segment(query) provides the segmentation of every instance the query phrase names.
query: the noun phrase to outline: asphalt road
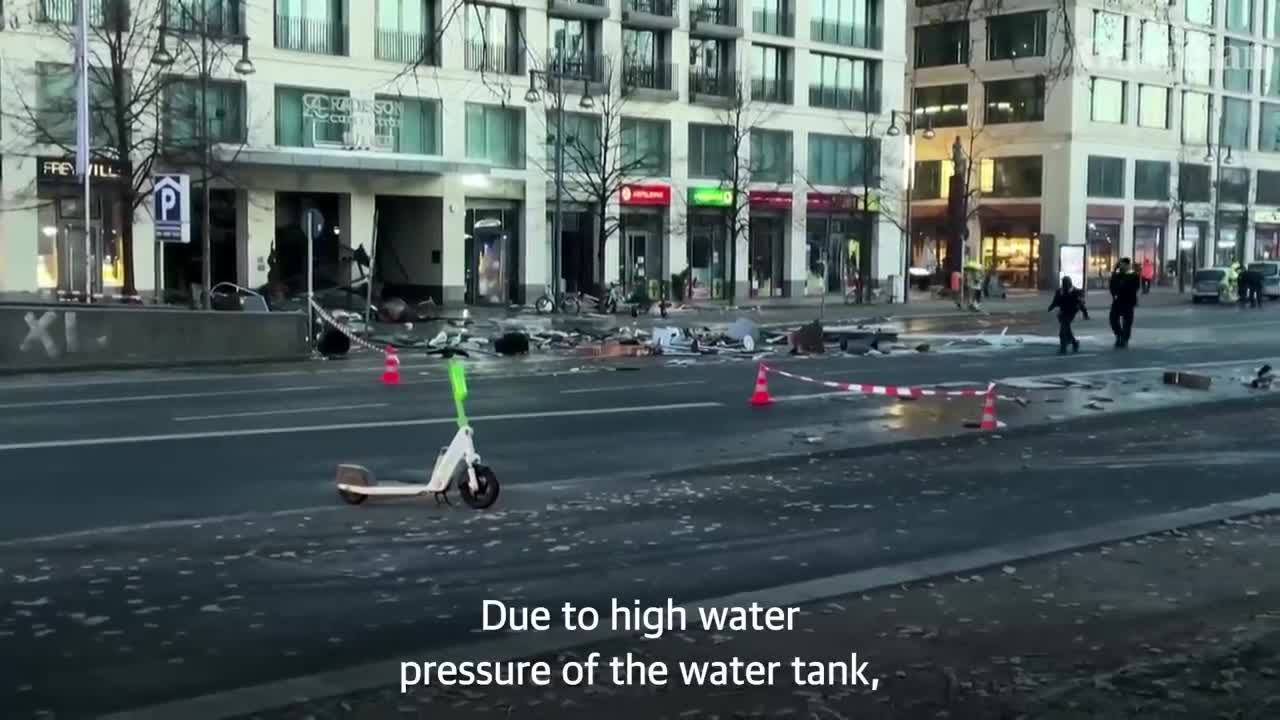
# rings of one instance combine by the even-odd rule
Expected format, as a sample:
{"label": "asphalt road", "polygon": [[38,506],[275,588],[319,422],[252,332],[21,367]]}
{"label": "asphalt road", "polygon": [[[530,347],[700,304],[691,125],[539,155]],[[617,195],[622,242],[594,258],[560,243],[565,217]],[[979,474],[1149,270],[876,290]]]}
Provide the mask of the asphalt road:
{"label": "asphalt road", "polygon": [[[0,704],[19,718],[45,708],[67,717],[117,710],[377,659],[468,637],[479,598],[597,602],[611,595],[705,597],[1011,540],[1031,534],[1265,492],[1277,458],[1238,436],[1238,422],[1179,413],[1108,438],[1055,434],[1051,453],[970,455],[958,463],[943,449],[854,461],[760,460],[754,471],[708,472],[697,467],[955,432],[979,413],[976,401],[831,398],[827,389],[772,377],[777,405],[747,408],[756,369],[751,361],[711,361],[673,366],[664,360],[477,363],[468,404],[480,451],[504,481],[498,512],[435,509],[429,500],[341,506],[331,485],[338,462],[366,463],[384,480],[419,480],[452,432],[452,407],[439,362],[406,357],[404,386],[380,387],[376,358],[293,367],[102,374],[0,380],[0,457],[11,485],[0,511],[0,668]],[[1170,307],[1141,314],[1133,348],[1110,349],[1103,317],[1081,325],[1078,334],[1098,336],[1076,356],[1058,358],[1053,347],[1033,346],[967,353],[776,360],[782,368],[825,379],[886,384],[984,383],[1027,376],[1088,375],[1146,383],[1163,367],[1245,367],[1280,354],[1280,317],[1272,311]],[[1049,317],[912,320],[906,330],[927,333],[1052,331]],[[1025,408],[1005,402],[1001,416],[1011,427],[1073,412],[1046,399]],[[1112,388],[1116,405],[1161,403],[1158,390]],[[1224,482],[1201,482],[1215,449],[1233,450]],[[1142,462],[1124,465],[1128,487],[1097,473],[1132,452],[1140,442]]]}

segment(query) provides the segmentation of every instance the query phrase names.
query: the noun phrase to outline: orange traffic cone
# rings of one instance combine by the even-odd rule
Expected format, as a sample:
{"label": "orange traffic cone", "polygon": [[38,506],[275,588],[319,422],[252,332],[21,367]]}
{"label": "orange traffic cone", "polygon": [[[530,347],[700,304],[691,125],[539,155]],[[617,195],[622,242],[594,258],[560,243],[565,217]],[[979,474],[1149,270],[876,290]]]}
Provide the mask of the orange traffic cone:
{"label": "orange traffic cone", "polygon": [[397,354],[395,348],[391,346],[387,346],[385,353],[385,357],[384,370],[381,377],[382,384],[387,385],[396,385],[400,384],[400,375],[399,368],[400,362]]}
{"label": "orange traffic cone", "polygon": [[990,386],[985,396],[979,430],[984,431],[994,431],[998,429],[998,425],[996,417],[996,396],[994,386]]}
{"label": "orange traffic cone", "polygon": [[772,400],[769,393],[767,385],[767,367],[762,363],[759,366],[755,387],[749,401],[752,406],[766,406],[772,404]]}

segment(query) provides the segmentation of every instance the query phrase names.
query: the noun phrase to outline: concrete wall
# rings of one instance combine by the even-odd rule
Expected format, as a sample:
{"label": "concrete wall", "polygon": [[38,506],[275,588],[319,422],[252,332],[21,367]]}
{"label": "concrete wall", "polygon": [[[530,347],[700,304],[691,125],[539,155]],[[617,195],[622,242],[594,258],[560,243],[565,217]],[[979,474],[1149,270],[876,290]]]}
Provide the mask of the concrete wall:
{"label": "concrete wall", "polygon": [[306,314],[297,313],[250,313],[54,305],[0,306],[0,373],[27,371],[37,372],[93,368],[114,368],[238,362],[258,362],[306,359],[311,352],[306,337]]}

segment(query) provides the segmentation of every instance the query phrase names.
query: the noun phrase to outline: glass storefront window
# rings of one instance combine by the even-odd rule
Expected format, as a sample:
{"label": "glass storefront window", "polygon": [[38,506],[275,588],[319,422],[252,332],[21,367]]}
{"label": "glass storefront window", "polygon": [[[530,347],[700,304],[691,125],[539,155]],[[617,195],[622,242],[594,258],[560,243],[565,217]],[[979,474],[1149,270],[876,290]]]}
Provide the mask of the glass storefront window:
{"label": "glass storefront window", "polygon": [[[37,288],[72,293],[83,292],[86,267],[83,200],[78,194],[41,194],[42,202],[37,212],[39,225],[37,244]],[[123,287],[122,229],[125,210],[116,196],[100,194],[96,189],[91,199],[92,251],[96,256],[101,276],[94,279],[94,292],[108,292]]]}
{"label": "glass storefront window", "polygon": [[758,215],[751,218],[749,233],[749,292],[752,297],[769,297],[782,296],[784,284],[784,241],[787,215]]}
{"label": "glass storefront window", "polygon": [[703,212],[695,214],[691,221],[688,246],[690,278],[690,286],[686,290],[687,297],[692,300],[726,299],[731,291],[727,286],[729,256],[728,255],[727,229],[722,214],[718,212]]}
{"label": "glass storefront window", "polygon": [[1271,226],[1257,225],[1255,229],[1255,260],[1280,260],[1280,226]]}
{"label": "glass storefront window", "polygon": [[1110,276],[1118,257],[1120,234],[1120,224],[1105,222],[1089,222],[1087,250],[1088,276],[1086,280],[1087,287],[1091,289],[1108,287]]}
{"label": "glass storefront window", "polygon": [[1004,233],[999,228],[984,234],[982,241],[980,261],[983,267],[994,273],[1005,287],[1034,288],[1037,280],[1039,257],[1039,233],[1011,228]]}
{"label": "glass storefront window", "polygon": [[276,144],[285,147],[315,147],[330,143],[342,143],[345,132],[349,129],[349,125],[332,118],[342,118],[341,111],[333,112],[332,106],[349,98],[349,93],[344,91],[314,90],[299,88],[277,87],[275,93],[275,126]]}
{"label": "glass storefront window", "polygon": [[1164,227],[1157,225],[1134,225],[1134,251],[1132,259],[1136,267],[1141,267],[1145,260],[1150,260],[1157,270],[1157,283],[1163,276],[1162,268]]}
{"label": "glass storefront window", "polygon": [[810,215],[807,220],[806,251],[806,262],[808,269],[805,291],[805,295],[819,295],[823,293],[843,293],[857,286],[862,245],[859,240],[862,236],[861,220],[857,216],[841,215]]}
{"label": "glass storefront window", "polygon": [[1235,213],[1224,213],[1218,216],[1217,231],[1217,236],[1214,246],[1214,265],[1222,267],[1229,266],[1238,259],[1239,244],[1243,238],[1244,215]]}

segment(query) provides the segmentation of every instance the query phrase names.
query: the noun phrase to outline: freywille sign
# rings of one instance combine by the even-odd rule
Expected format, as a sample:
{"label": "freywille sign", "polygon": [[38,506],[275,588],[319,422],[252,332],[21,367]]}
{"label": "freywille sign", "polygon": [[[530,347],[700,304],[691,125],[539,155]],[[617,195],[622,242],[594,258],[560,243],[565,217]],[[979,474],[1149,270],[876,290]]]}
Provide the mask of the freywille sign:
{"label": "freywille sign", "polygon": [[[401,105],[399,101],[380,99],[369,100],[317,93],[309,93],[302,96],[303,118],[315,121],[312,131],[312,144],[316,147],[336,147],[346,149],[368,149],[384,151],[394,151],[396,132],[401,124]],[[321,136],[319,132],[321,123],[343,128],[341,143]]]}
{"label": "freywille sign", "polygon": [[[64,183],[76,183],[79,179],[76,172],[74,159],[47,157],[41,157],[37,159],[38,165],[38,180],[47,182]],[[121,164],[107,160],[91,160],[89,168],[89,173],[92,181],[120,182],[127,173],[127,168]]]}

